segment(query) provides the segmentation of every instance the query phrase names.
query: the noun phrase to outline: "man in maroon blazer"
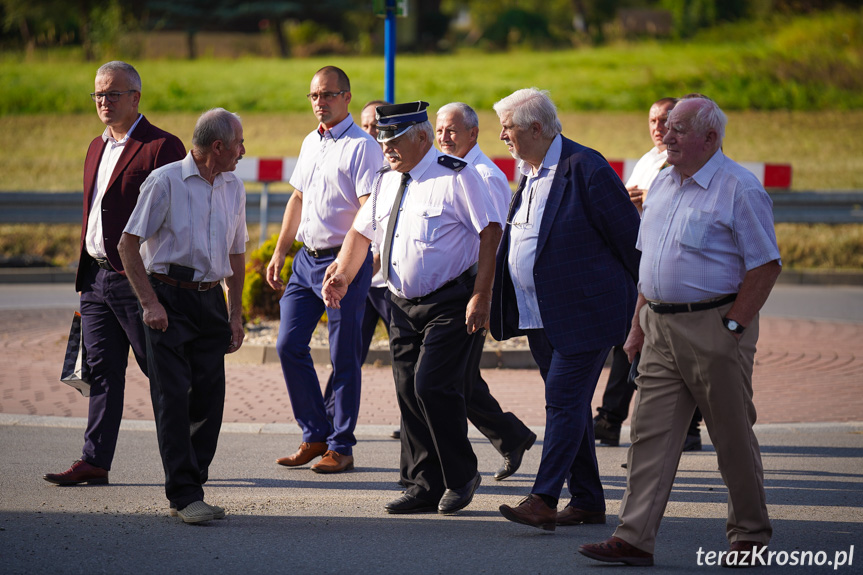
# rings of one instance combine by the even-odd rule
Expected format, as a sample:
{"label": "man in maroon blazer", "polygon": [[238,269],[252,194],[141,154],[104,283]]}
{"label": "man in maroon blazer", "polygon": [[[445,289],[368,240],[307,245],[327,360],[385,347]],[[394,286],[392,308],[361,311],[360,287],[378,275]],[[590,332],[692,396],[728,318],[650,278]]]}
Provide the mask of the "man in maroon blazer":
{"label": "man in maroon blazer", "polygon": [[113,61],[103,65],[97,70],[93,98],[100,119],[106,126],[105,132],[90,143],[84,166],[84,194],[80,260],[76,280],[76,289],[80,294],[83,342],[91,375],[91,390],[88,419],[82,456],[62,473],[43,475],[44,480],[60,485],[72,485],[81,483],[106,484],[116,445],[124,401],[125,376],[130,346],[141,369],[146,374],[144,335],[136,298],[124,273],[117,246],[128,219],[137,202],[140,186],[154,169],[185,158],[185,148],[178,138],[152,125],[137,111],[141,95],[141,79],[135,68],[125,62]]}

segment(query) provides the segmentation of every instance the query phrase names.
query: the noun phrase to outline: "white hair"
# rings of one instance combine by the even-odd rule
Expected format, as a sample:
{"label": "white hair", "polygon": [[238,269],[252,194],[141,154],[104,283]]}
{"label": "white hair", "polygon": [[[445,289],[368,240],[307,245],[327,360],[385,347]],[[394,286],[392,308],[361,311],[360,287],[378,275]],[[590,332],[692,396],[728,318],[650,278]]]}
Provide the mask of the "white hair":
{"label": "white hair", "polygon": [[526,88],[517,91],[494,104],[493,108],[500,118],[506,112],[512,112],[511,122],[517,127],[526,128],[535,123],[539,123],[542,129],[542,135],[547,138],[553,138],[562,132],[562,125],[557,115],[556,107],[552,101],[547,90],[540,90],[536,88]]}

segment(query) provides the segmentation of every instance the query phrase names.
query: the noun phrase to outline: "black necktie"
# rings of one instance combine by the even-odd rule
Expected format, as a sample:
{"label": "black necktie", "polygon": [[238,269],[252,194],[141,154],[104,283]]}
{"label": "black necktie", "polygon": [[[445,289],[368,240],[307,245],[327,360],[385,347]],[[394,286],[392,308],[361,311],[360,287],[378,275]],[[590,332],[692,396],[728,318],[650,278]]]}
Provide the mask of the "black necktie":
{"label": "black necktie", "polygon": [[410,179],[410,173],[402,173],[401,182],[399,187],[389,217],[383,247],[380,253],[381,259],[381,269],[384,282],[388,279],[392,247],[392,241],[402,201],[407,184]]}

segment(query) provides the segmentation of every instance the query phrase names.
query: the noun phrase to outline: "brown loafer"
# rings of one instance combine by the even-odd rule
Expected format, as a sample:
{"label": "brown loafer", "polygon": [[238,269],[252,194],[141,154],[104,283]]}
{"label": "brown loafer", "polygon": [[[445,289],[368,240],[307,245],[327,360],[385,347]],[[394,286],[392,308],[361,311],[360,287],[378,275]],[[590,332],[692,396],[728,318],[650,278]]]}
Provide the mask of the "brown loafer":
{"label": "brown loafer", "polygon": [[94,466],[82,460],[78,460],[73,463],[69,469],[61,473],[55,474],[47,474],[43,475],[43,479],[49,482],[62,486],[73,485],[82,483],[95,484],[107,484],[109,483],[107,470]]}
{"label": "brown loafer", "polygon": [[579,546],[578,550],[581,554],[598,561],[610,563],[622,563],[627,565],[640,566],[650,566],[654,565],[653,554],[640,550],[621,539],[613,536],[603,542],[590,544],[586,544]]}
{"label": "brown loafer", "polygon": [[331,450],[327,450],[320,462],[312,466],[311,470],[317,473],[337,473],[354,469],[354,459],[352,455],[341,454]]}
{"label": "brown loafer", "polygon": [[761,558],[766,557],[766,546],[759,542],[753,541],[738,540],[730,544],[730,548],[728,553],[722,555],[719,562],[722,567],[729,568],[746,568],[759,565],[764,565],[765,561]]}
{"label": "brown loafer", "polygon": [[585,524],[606,524],[606,518],[605,512],[588,511],[576,508],[568,504],[561,512],[558,512],[557,516],[556,525],[561,526],[569,526]]}
{"label": "brown loafer", "polygon": [[548,506],[538,495],[530,494],[515,507],[511,507],[507,505],[501,505],[499,508],[500,513],[507,519],[514,522],[535,527],[549,531],[555,531],[557,516],[557,510]]}
{"label": "brown loafer", "polygon": [[304,465],[308,463],[313,459],[324,454],[328,447],[326,442],[315,442],[313,443],[303,442],[299,447],[297,452],[290,456],[277,459],[276,462],[280,465],[292,467]]}

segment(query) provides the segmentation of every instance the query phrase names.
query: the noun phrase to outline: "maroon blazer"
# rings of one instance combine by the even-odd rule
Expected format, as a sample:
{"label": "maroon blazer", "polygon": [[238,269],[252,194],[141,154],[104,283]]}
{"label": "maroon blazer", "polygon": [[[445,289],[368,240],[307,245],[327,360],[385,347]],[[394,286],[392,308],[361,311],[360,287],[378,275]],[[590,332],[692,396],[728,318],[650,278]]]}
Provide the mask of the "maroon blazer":
{"label": "maroon blazer", "polygon": [[[124,273],[117,247],[128,220],[137,202],[141,185],[154,169],[183,159],[186,153],[183,144],[179,138],[152,125],[142,116],[124,148],[109,182],[101,207],[104,241],[108,261],[117,272]],[[83,179],[83,215],[80,258],[76,280],[76,290],[81,291],[87,278],[86,272],[93,261],[85,246],[86,229],[94,196],[94,185],[106,142],[99,136],[91,142],[86,156]]]}

